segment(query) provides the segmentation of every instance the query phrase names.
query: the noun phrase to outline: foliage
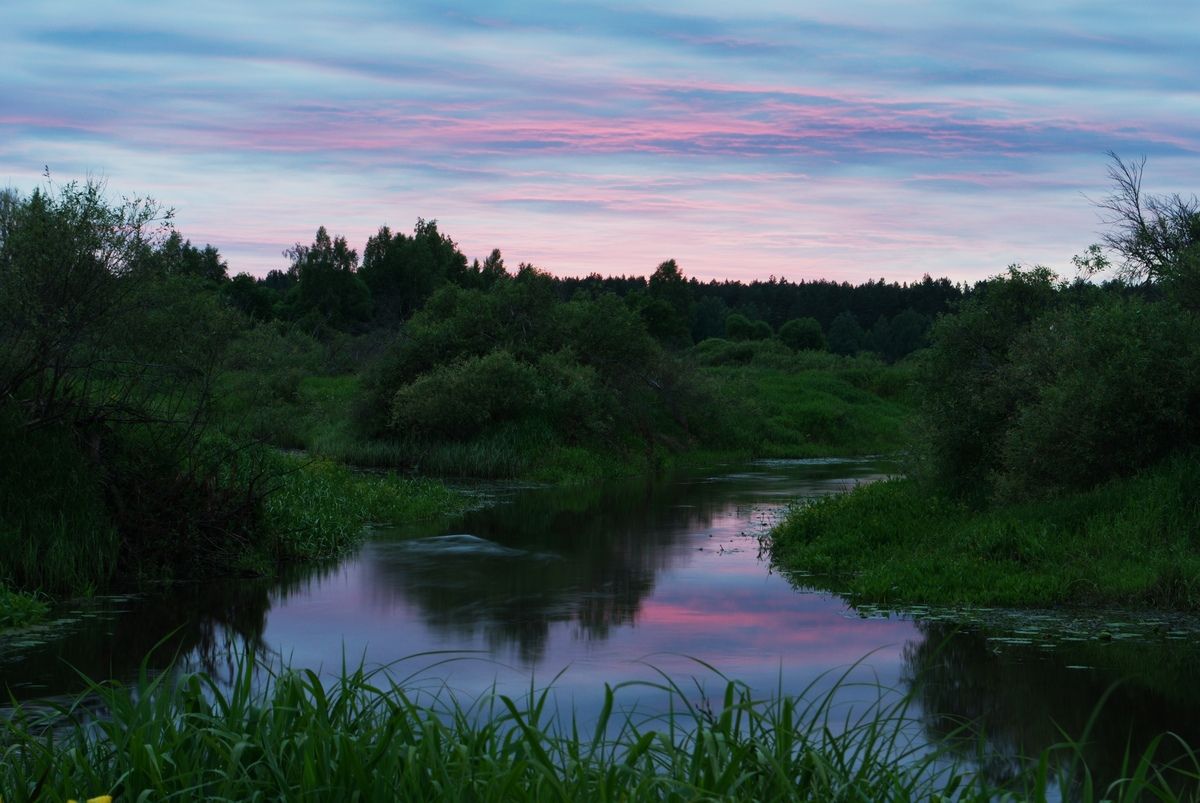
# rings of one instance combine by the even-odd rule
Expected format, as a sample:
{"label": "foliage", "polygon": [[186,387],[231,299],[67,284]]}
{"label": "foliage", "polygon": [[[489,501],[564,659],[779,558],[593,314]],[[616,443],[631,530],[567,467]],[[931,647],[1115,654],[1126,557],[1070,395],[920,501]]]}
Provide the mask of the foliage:
{"label": "foliage", "polygon": [[934,328],[932,345],[921,364],[919,384],[923,418],[921,453],[924,469],[940,486],[957,495],[987,496],[990,488],[990,479],[999,464],[1002,438],[1017,408],[1020,396],[1003,375],[1011,348],[1021,332],[1040,315],[1061,303],[1055,276],[1045,268],[1023,270],[1013,267],[1007,274],[985,282],[955,315],[942,317]]}
{"label": "foliage", "polygon": [[542,417],[548,405],[546,382],[542,382],[534,366],[518,361],[507,350],[497,350],[480,357],[468,357],[430,371],[398,390],[393,399],[390,428],[418,437],[455,440],[466,440],[476,436],[489,426],[522,419],[537,419]]}
{"label": "foliage", "polygon": [[156,249],[149,249],[141,258],[139,268],[163,276],[192,278],[218,285],[228,279],[227,272],[228,266],[215,247],[207,244],[203,249],[193,245],[190,240],[186,240],[176,231],[171,231]]}
{"label": "foliage", "polygon": [[[123,799],[165,798],[182,795],[207,799],[512,800],[787,800],[864,801],[1044,799],[1049,790],[1080,789],[1080,800],[1174,799],[1200,781],[1200,758],[1184,744],[1184,763],[1160,767],[1162,736],[1118,769],[1121,779],[1100,790],[1083,758],[1086,733],[1077,741],[1066,738],[1034,757],[1016,779],[1001,787],[947,748],[923,748],[910,733],[918,721],[907,698],[877,684],[867,702],[848,711],[841,704],[853,665],[820,691],[815,683],[799,694],[762,697],[700,662],[716,689],[694,677],[688,684],[662,673],[659,682],[629,682],[604,688],[603,705],[595,723],[557,714],[549,703],[552,687],[513,697],[496,692],[467,703],[449,692],[423,692],[412,679],[395,680],[393,667],[372,671],[347,666],[331,681],[310,670],[271,669],[265,685],[256,682],[254,661],[240,659],[228,686],[203,673],[149,673],[144,666],[133,688],[95,683],[73,705],[53,707],[49,718],[36,707],[19,707],[6,721],[5,760],[0,766],[0,790],[5,800],[65,799],[103,793]],[[663,697],[666,715],[639,711],[638,699]],[[948,741],[972,739],[970,727],[961,724],[946,734]],[[93,698],[107,711],[105,719],[87,721]]]}
{"label": "foliage", "polygon": [[733,313],[726,317],[725,330],[727,337],[731,340],[765,340],[772,337],[773,332],[769,324],[762,320],[752,321],[740,313]]}
{"label": "foliage", "polygon": [[931,324],[930,319],[911,309],[906,309],[890,320],[882,316],[863,340],[865,347],[877,353],[889,362],[893,362],[925,346],[927,333]]}
{"label": "foliage", "polygon": [[109,203],[99,182],[35,190],[27,199],[8,191],[0,197],[0,400],[19,399],[30,425],[66,418],[73,420],[103,418],[120,412],[88,391],[98,372],[115,367],[108,352],[108,339],[117,334],[130,307],[129,289],[135,287],[141,258],[164,234],[169,217],[153,201],[138,199]]}
{"label": "foliage", "polygon": [[375,298],[377,321],[387,326],[406,319],[423,306],[433,293],[447,283],[462,287],[487,290],[510,277],[499,249],[493,249],[481,265],[477,259],[469,268],[466,258],[452,239],[438,230],[437,221],[418,219],[411,237],[399,232],[394,233],[385,225],[366,244],[361,275]]}
{"label": "foliage", "polygon": [[649,332],[667,346],[684,347],[691,344],[690,328],[694,307],[693,293],[674,259],[670,259],[660,264],[649,278],[647,286],[647,302],[641,306],[641,314]]}
{"label": "foliage", "polygon": [[800,318],[790,320],[782,325],[777,333],[778,339],[794,351],[808,350],[824,350],[826,346],[825,338],[819,322],[812,318]]}
{"label": "foliage", "polygon": [[1026,499],[1090,487],[1111,477],[1131,473],[1160,461],[1182,446],[1200,441],[1200,318],[1170,304],[1116,298],[1084,309],[1067,309],[1043,315],[1019,337],[998,380],[1019,403],[1000,439],[994,490],[1001,499]]}
{"label": "foliage", "polygon": [[842,311],[830,324],[827,339],[828,348],[831,353],[850,356],[857,353],[864,345],[866,334],[855,316],[848,311]]}
{"label": "foliage", "polygon": [[1170,459],[1131,478],[1116,479],[1088,491],[1062,493],[1053,498],[977,511],[912,479],[883,481],[795,508],[771,533],[770,549],[774,564],[796,575],[796,583],[833,589],[859,602],[1040,607],[1078,605],[1197,609],[1200,605],[1200,549],[1192,536],[1200,526],[1200,509],[1193,490],[1200,479],[1200,461],[1192,453]]}
{"label": "foliage", "polygon": [[432,441],[463,441],[511,424],[548,430],[567,444],[608,439],[609,445],[630,433],[651,439],[665,428],[690,436],[689,421],[704,394],[651,337],[638,314],[613,295],[581,296],[565,303],[556,298],[551,278],[526,266],[513,280],[497,284],[487,291],[445,286],[413,318],[366,378],[358,417],[366,434]]}
{"label": "foliage", "polygon": [[371,292],[357,273],[358,256],[343,237],[331,238],[325,228],[320,226],[311,247],[298,243],[283,253],[292,260],[288,273],[295,277],[295,284],[289,291],[283,303],[284,317],[301,322],[305,328],[315,332],[326,326],[336,329],[349,329],[368,320],[371,310]]}
{"label": "foliage", "polygon": [[[1127,162],[1111,151],[1108,175],[1113,185],[1112,193],[1098,203],[1110,228],[1103,238],[1104,245],[1122,258],[1122,277],[1128,280],[1160,283],[1181,303],[1193,309],[1200,308],[1200,199],[1173,194],[1165,196],[1149,195],[1142,191],[1145,158]],[[1107,260],[1094,258],[1080,263],[1094,271],[1107,268]]]}
{"label": "foliage", "polygon": [[933,343],[922,363],[920,388],[923,404],[922,467],[939,487],[965,499],[1010,501],[1081,489],[1147,466],[1198,440],[1193,422],[1200,402],[1200,342],[1194,314],[1168,302],[1149,302],[1092,286],[1059,284],[1049,270],[1012,271],[987,283],[955,315],[942,317],[935,329]]}

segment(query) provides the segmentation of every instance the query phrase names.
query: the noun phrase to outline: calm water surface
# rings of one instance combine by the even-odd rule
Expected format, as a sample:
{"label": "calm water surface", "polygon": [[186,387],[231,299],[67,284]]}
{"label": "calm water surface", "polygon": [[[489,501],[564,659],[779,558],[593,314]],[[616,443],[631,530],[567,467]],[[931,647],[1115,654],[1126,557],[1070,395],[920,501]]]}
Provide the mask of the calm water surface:
{"label": "calm water surface", "polygon": [[[652,481],[623,481],[582,488],[489,489],[495,503],[452,520],[420,527],[380,530],[346,561],[274,582],[246,581],[176,588],[168,595],[105,599],[67,609],[52,626],[0,640],[0,680],[19,700],[71,692],[79,687],[77,669],[93,677],[132,677],[145,653],[159,643],[152,664],[165,665],[173,654],[216,673],[228,672],[234,655],[249,648],[267,659],[334,672],[344,663],[390,664],[394,673],[436,690],[444,685],[468,698],[495,687],[509,693],[554,681],[558,703],[587,717],[605,683],[655,677],[653,668],[718,689],[719,683],[697,658],[765,693],[830,684],[831,675],[862,659],[854,675],[912,695],[925,739],[940,740],[964,719],[979,720],[996,757],[986,770],[1003,778],[1025,754],[1058,741],[1057,725],[1077,733],[1114,679],[1131,678],[1110,696],[1092,754],[1100,763],[1117,762],[1132,728],[1135,740],[1169,728],[1200,744],[1196,625],[1183,619],[1093,614],[855,610],[837,595],[805,590],[769,569],[758,540],[790,501],[834,493],[889,474],[895,466],[873,461],[761,461]],[[963,754],[973,755],[977,742],[964,739]]]}

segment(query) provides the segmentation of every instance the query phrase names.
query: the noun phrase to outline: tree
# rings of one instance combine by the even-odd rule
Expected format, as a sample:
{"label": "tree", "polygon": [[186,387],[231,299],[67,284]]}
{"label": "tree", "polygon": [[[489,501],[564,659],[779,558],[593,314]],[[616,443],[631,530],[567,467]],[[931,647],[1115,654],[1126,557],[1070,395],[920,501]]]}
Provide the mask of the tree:
{"label": "tree", "polygon": [[[376,305],[376,317],[393,322],[407,319],[442,285],[449,282],[462,286],[475,286],[477,277],[485,286],[484,275],[469,271],[466,258],[451,239],[438,230],[436,220],[418,219],[412,236],[399,232],[393,234],[389,227],[383,225],[374,237],[369,238],[363,254],[363,264],[360,276],[370,289]],[[504,267],[497,251],[492,254],[500,262],[490,265],[488,276],[497,277]]]}
{"label": "tree", "polygon": [[918,371],[922,406],[923,453],[926,467],[941,486],[960,496],[987,498],[1001,455],[1001,441],[1022,401],[1020,389],[1005,375],[1013,346],[1035,320],[1056,308],[1061,302],[1058,277],[1046,267],[1023,269],[1013,265],[1008,272],[980,284],[954,315],[941,316],[933,328],[930,348]]}
{"label": "tree", "polygon": [[[1200,200],[1195,195],[1186,197],[1176,194],[1159,196],[1146,194],[1141,190],[1146,157],[1127,162],[1110,150],[1110,163],[1107,173],[1114,186],[1111,195],[1096,203],[1103,213],[1103,221],[1113,228],[1102,237],[1104,246],[1121,256],[1122,279],[1160,283],[1186,305],[1193,308],[1200,307]],[[1088,260],[1076,263],[1086,266]],[[1106,264],[1102,261],[1095,268]]]}
{"label": "tree", "polygon": [[489,288],[499,281],[509,278],[500,249],[493,249],[489,255],[483,262],[478,271],[479,277],[479,283],[484,289]]}
{"label": "tree", "polygon": [[10,190],[0,194],[0,405],[16,399],[24,408],[28,427],[65,417],[98,420],[120,408],[126,396],[118,384],[103,401],[88,390],[100,373],[118,369],[106,350],[134,301],[144,255],[161,245],[170,230],[171,213],[150,199],[138,198],[109,203],[102,183],[91,181],[38,189],[25,199]]}
{"label": "tree", "polygon": [[926,345],[928,332],[931,325],[929,318],[909,308],[901,312],[889,320],[886,316],[881,315],[865,339],[868,347],[890,362],[894,362]]}
{"label": "tree", "polygon": [[641,312],[651,334],[667,345],[681,347],[691,344],[691,325],[694,306],[691,289],[674,259],[661,262],[649,279],[647,288],[648,302],[643,304]]}
{"label": "tree", "polygon": [[224,294],[231,304],[252,319],[263,321],[270,320],[277,294],[248,273],[240,273],[232,278],[224,289]]}
{"label": "tree", "polygon": [[843,311],[830,324],[827,338],[829,351],[836,354],[847,355],[856,354],[863,346],[865,334],[856,317],[848,311]]}
{"label": "tree", "polygon": [[285,303],[289,317],[295,320],[306,319],[317,325],[325,324],[336,329],[346,329],[369,319],[371,310],[371,294],[367,286],[356,274],[358,259],[357,252],[349,247],[344,237],[331,238],[325,227],[320,226],[311,247],[297,244],[283,253],[293,261],[288,271],[296,276],[296,285],[289,293]]}
{"label": "tree", "polygon": [[207,245],[202,249],[193,246],[190,240],[185,240],[178,232],[172,231],[157,249],[148,255],[146,261],[151,269],[168,276],[189,276],[220,284],[227,280],[228,265],[220,256],[218,249],[211,245]]}
{"label": "tree", "polygon": [[711,337],[722,337],[725,333],[725,319],[728,314],[728,309],[723,299],[716,296],[703,296],[697,303],[694,309],[692,325],[692,339],[698,343]]}
{"label": "tree", "polygon": [[778,339],[793,350],[825,350],[825,339],[819,322],[812,318],[807,317],[789,320],[778,329]]}
{"label": "tree", "polygon": [[761,340],[770,339],[773,333],[769,324],[761,320],[751,322],[746,316],[739,313],[732,313],[726,317],[726,334],[729,340]]}

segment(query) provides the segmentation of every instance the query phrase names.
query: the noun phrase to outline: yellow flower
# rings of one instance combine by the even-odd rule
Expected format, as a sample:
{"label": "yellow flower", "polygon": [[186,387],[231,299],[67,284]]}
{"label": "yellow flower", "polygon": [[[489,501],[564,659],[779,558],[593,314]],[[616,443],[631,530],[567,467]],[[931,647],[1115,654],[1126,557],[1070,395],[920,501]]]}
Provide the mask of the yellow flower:
{"label": "yellow flower", "polygon": [[[112,803],[113,799],[111,795],[104,795],[87,799],[84,803]],[[68,800],[68,803],[79,803],[75,800]]]}

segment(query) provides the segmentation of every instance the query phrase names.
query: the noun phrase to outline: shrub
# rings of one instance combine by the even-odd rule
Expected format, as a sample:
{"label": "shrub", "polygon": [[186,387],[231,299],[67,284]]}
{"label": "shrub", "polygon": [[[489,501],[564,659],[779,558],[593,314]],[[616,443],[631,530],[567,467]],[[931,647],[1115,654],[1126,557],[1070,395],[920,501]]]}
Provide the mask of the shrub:
{"label": "shrub", "polygon": [[807,350],[825,350],[825,339],[819,322],[812,318],[807,317],[789,320],[781,326],[778,332],[778,339],[794,351]]}
{"label": "shrub", "polygon": [[1003,499],[1038,497],[1069,489],[1085,489],[1111,477],[1132,473],[1167,456],[1182,445],[1195,443],[1200,432],[1200,319],[1171,304],[1118,299],[1090,308],[1045,314],[1015,343],[1001,381],[1011,386],[1021,402],[999,442],[996,491]]}
{"label": "shrub", "polygon": [[921,450],[924,468],[940,486],[959,496],[987,496],[991,479],[1000,459],[1000,441],[1020,401],[1017,391],[1002,374],[1011,346],[1031,322],[1060,303],[1056,276],[1044,267],[1025,271],[1014,267],[1006,274],[981,284],[955,315],[942,317],[934,327],[931,347],[920,364],[919,385],[922,402]]}
{"label": "shrub", "polygon": [[548,405],[537,372],[532,366],[517,360],[507,350],[499,350],[482,357],[466,357],[426,373],[397,392],[393,400],[390,428],[399,434],[455,440],[463,440],[479,435],[487,425],[540,415]]}

